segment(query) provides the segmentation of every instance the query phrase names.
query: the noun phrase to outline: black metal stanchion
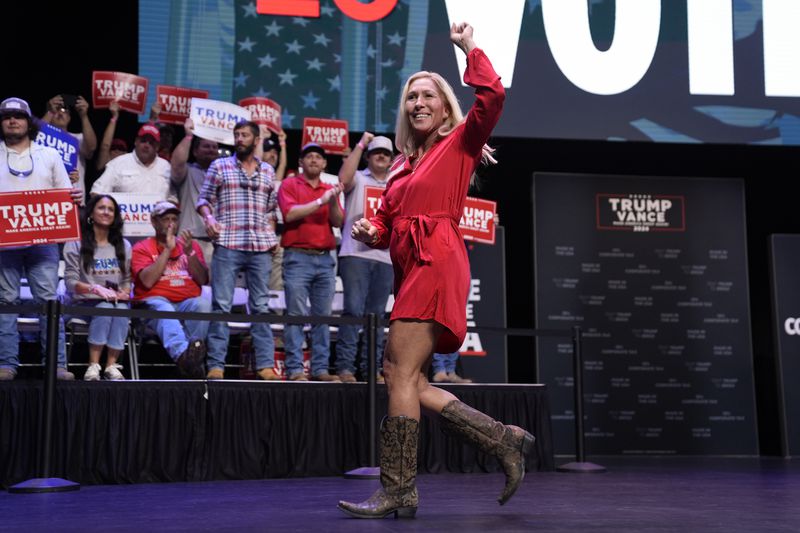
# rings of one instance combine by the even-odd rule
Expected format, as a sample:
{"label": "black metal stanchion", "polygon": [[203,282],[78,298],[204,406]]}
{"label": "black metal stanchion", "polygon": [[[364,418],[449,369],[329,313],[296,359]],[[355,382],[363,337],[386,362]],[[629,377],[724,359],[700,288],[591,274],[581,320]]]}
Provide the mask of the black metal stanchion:
{"label": "black metal stanchion", "polygon": [[365,332],[367,336],[368,358],[367,368],[368,400],[367,408],[369,441],[369,466],[355,469],[345,473],[345,478],[362,479],[377,479],[380,475],[380,470],[378,466],[376,446],[377,434],[376,422],[377,412],[377,386],[376,381],[377,371],[376,366],[377,346],[377,315],[372,313],[366,316]]}
{"label": "black metal stanchion", "polygon": [[40,420],[39,471],[41,477],[28,480],[15,485],[9,488],[9,493],[32,493],[59,492],[76,490],[80,489],[80,484],[60,478],[51,478],[51,458],[52,452],[55,391],[57,376],[58,342],[60,315],[60,302],[56,300],[48,300],[46,304],[46,361],[44,381],[44,394]]}
{"label": "black metal stanchion", "polygon": [[583,367],[581,349],[581,328],[578,326],[573,326],[573,333],[574,410],[575,420],[575,433],[576,461],[559,466],[556,470],[560,472],[579,473],[599,473],[606,472],[606,468],[602,466],[589,462],[585,462],[583,420],[583,388],[582,379]]}

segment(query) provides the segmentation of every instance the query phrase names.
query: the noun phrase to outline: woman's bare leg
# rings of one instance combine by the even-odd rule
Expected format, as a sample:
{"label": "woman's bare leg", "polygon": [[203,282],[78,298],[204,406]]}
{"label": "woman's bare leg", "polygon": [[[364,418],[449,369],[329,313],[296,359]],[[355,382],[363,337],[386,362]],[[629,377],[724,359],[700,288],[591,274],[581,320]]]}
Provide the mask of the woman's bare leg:
{"label": "woman's bare leg", "polygon": [[442,331],[442,326],[432,321],[418,321],[398,319],[393,321],[390,326],[387,343],[386,356],[384,363],[384,374],[389,396],[389,404],[388,413],[390,417],[405,416],[416,420],[420,420],[420,388],[421,370],[431,356],[437,340]]}

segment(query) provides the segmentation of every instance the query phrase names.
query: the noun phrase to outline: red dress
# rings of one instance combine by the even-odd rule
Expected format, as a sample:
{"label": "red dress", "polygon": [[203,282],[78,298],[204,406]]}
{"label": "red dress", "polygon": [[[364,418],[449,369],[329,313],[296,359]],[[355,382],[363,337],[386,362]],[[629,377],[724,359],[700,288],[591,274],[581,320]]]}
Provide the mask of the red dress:
{"label": "red dress", "polygon": [[438,141],[421,159],[414,170],[409,160],[402,156],[392,165],[387,186],[383,194],[381,207],[370,221],[377,228],[379,240],[372,246],[379,248],[389,247],[394,270],[395,298],[391,319],[434,320],[445,328],[437,343],[436,352],[449,353],[459,350],[466,334],[466,308],[470,279],[469,264],[462,235],[458,227],[472,174],[480,162],[482,150],[501,114],[505,93],[499,78],[483,51],[477,48],[468,53],[464,81],[476,89],[476,100],[463,123],[447,136]]}

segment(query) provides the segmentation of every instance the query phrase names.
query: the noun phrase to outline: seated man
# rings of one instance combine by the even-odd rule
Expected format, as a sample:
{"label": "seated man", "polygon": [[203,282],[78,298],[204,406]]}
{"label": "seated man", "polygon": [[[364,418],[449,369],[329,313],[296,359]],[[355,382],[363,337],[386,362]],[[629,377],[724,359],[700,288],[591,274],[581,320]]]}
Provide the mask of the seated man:
{"label": "seated man", "polygon": [[[142,302],[150,309],[158,311],[201,312],[211,312],[211,302],[201,296],[201,286],[209,282],[208,270],[200,247],[193,241],[191,232],[185,231],[176,236],[180,211],[173,203],[162,201],[155,206],[151,214],[151,219],[156,235],[139,242],[132,249],[131,271],[134,282],[134,301]],[[179,320],[163,319],[148,320],[148,326],[155,330],[182,375],[189,378],[200,379],[205,378],[205,341],[208,329],[208,321],[186,321],[184,326]]]}

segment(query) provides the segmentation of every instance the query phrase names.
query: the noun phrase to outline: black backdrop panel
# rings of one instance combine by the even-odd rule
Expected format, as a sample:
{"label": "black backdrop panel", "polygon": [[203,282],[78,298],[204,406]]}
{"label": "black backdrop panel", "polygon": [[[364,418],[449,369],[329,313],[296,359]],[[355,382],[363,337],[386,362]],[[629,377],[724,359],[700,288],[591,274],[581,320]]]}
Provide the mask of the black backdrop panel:
{"label": "black backdrop panel", "polygon": [[[504,228],[496,227],[496,241],[494,245],[466,242],[471,272],[471,287],[468,298],[467,307],[468,326],[506,328],[505,269],[505,251]],[[499,333],[485,332],[468,332],[465,341],[460,350],[462,364],[465,376],[482,383],[507,383],[507,345],[505,335]]]}
{"label": "black backdrop panel", "polygon": [[[596,175],[538,174],[534,175],[534,207],[536,270],[536,323],[539,328],[581,326],[584,331],[584,395],[586,452],[604,454],[756,454],[758,450],[755,416],[746,255],[743,184],[740,180],[604,176]],[[556,454],[574,452],[573,386],[570,341],[540,337],[537,344],[539,381],[550,385]]]}
{"label": "black backdrop panel", "polygon": [[800,235],[771,235],[771,248],[773,300],[774,309],[773,316],[776,340],[782,413],[782,450],[785,455],[800,455],[800,389],[797,385],[800,381],[800,275]]}

